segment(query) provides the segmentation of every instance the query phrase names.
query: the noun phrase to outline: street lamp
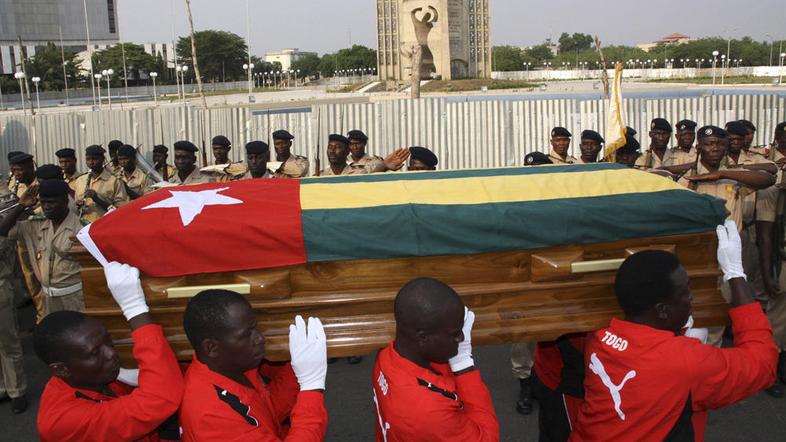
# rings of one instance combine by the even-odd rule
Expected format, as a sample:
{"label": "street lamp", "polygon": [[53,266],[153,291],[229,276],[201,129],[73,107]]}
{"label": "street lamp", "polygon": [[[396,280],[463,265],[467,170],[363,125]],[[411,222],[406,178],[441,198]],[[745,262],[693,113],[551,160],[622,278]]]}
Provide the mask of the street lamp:
{"label": "street lamp", "polygon": [[295,72],[295,86],[298,87],[298,79],[300,71],[300,69],[297,69]]}
{"label": "street lamp", "polygon": [[102,74],[98,73],[94,74],[94,78],[97,82],[98,102],[99,109],[101,105],[101,98],[100,83],[102,76]]}
{"label": "street lamp", "polygon": [[40,100],[39,87],[39,83],[41,80],[41,78],[36,76],[31,78],[31,81],[35,84],[36,92],[37,109],[40,113]]}
{"label": "street lamp", "polygon": [[721,84],[723,85],[725,82],[725,69],[727,61],[726,55],[724,53],[721,57]]}
{"label": "street lamp", "polygon": [[21,99],[23,114],[25,111],[24,95],[23,90],[23,84],[22,82],[25,77],[25,75],[23,72],[19,71],[14,74],[14,78],[15,78],[19,81],[20,98]]}
{"label": "street lamp", "polygon": [[778,84],[782,83],[783,70],[784,64],[784,58],[786,58],[786,52],[782,52],[780,55],[780,60],[779,77]]}
{"label": "street lamp", "polygon": [[180,83],[182,87],[182,101],[184,105],[185,103],[185,97],[186,93],[185,86],[185,75],[188,70],[189,69],[187,65],[182,65],[184,66],[178,66],[176,69],[176,76],[178,76]]}
{"label": "street lamp", "polygon": [[249,102],[252,102],[253,98],[252,97],[253,92],[252,91],[252,72],[255,67],[256,66],[252,63],[248,64],[243,64],[243,69],[247,71],[248,79],[248,92]]}
{"label": "street lamp", "polygon": [[713,57],[712,60],[712,69],[713,87],[716,83],[716,68],[717,56],[719,55],[719,51],[716,50],[712,52]]}
{"label": "street lamp", "polygon": [[158,75],[157,72],[152,72],[148,75],[152,78],[153,84],[153,85],[154,106],[157,106],[157,102],[156,83],[156,79]]}
{"label": "street lamp", "polygon": [[110,78],[114,73],[113,69],[102,70],[102,75],[106,78],[108,91],[107,95],[108,97],[108,102],[110,110],[112,108],[111,95],[111,91]]}

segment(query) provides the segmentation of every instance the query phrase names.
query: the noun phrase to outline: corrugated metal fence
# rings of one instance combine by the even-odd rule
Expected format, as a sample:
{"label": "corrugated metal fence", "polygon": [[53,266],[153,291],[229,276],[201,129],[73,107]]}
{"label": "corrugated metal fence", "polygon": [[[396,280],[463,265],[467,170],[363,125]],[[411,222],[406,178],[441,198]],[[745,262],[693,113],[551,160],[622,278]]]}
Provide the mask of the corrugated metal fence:
{"label": "corrugated metal fence", "polygon": [[[232,158],[241,160],[243,144],[254,139],[268,141],[268,134],[275,129],[287,129],[295,135],[293,152],[313,158],[319,144],[322,164],[327,164],[324,151],[328,134],[360,129],[369,135],[369,153],[384,155],[396,147],[420,145],[433,149],[440,159],[442,169],[476,168],[520,165],[527,152],[547,149],[550,129],[554,126],[564,126],[577,136],[584,128],[604,132],[607,104],[602,100],[554,99],[548,100],[499,100],[456,102],[441,98],[427,98],[418,100],[394,100],[371,103],[318,105],[311,108],[254,111],[246,107],[218,108],[204,111],[191,107],[170,107],[29,116],[0,116],[0,170],[7,170],[6,153],[13,150],[33,152],[39,164],[56,161],[55,151],[63,147],[83,148],[91,144],[104,144],[116,138],[139,147],[147,155],[155,144],[172,145],[176,140],[189,139],[200,145],[214,135],[223,134],[233,140]],[[624,102],[628,124],[640,131],[640,139],[645,138],[650,119],[661,116],[673,122],[687,117],[701,124],[723,124],[727,121],[743,118],[753,121],[759,129],[755,142],[761,144],[770,143],[775,124],[786,119],[784,112],[786,98],[774,95],[715,95],[703,97],[664,99],[628,99]],[[572,150],[578,153],[578,143],[573,143]]]}

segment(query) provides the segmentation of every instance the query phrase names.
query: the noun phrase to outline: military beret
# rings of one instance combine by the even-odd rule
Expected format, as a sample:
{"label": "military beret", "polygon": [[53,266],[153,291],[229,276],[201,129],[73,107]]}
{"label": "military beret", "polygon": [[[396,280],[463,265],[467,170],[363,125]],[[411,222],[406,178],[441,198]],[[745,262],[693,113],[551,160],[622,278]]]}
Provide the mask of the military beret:
{"label": "military beret", "polygon": [[104,156],[106,152],[104,148],[98,145],[92,145],[88,147],[87,147],[85,151],[86,155],[91,156]]}
{"label": "military beret", "polygon": [[697,138],[702,139],[707,137],[711,137],[726,138],[727,134],[725,130],[719,127],[710,125],[709,126],[705,126],[699,129],[697,133]]}
{"label": "military beret", "polygon": [[38,167],[35,172],[35,176],[40,180],[46,180],[55,179],[64,180],[63,170],[58,166],[53,164],[46,164]]}
{"label": "military beret", "polygon": [[350,140],[360,140],[366,142],[368,141],[368,136],[363,132],[359,130],[352,130],[348,132],[347,137]]}
{"label": "military beret", "polygon": [[154,145],[153,152],[156,153],[164,153],[168,154],[169,152],[169,150],[167,146],[163,145],[156,145],[155,147]]}
{"label": "military beret", "polygon": [[69,193],[69,186],[64,180],[60,179],[49,179],[41,182],[39,188],[39,195],[42,197],[56,197],[66,195]]}
{"label": "military beret", "polygon": [[126,144],[119,140],[112,140],[107,145],[110,152],[113,152],[118,150],[121,146]]}
{"label": "military beret", "polygon": [[780,132],[786,132],[786,122],[781,122],[776,126],[775,131],[776,134]]}
{"label": "military beret", "polygon": [[635,136],[637,135],[637,131],[634,129],[628,126],[626,126],[625,130],[626,135]]}
{"label": "military beret", "polygon": [[269,146],[267,143],[260,141],[253,141],[246,144],[245,147],[247,153],[259,154],[263,154],[269,152]]}
{"label": "military beret", "polygon": [[13,156],[9,154],[8,161],[11,164],[20,164],[25,162],[30,161],[35,157],[27,153],[16,151],[18,152],[13,152]]}
{"label": "military beret", "polygon": [[12,157],[25,152],[19,151],[11,151],[7,154],[7,158],[10,162],[10,160]]}
{"label": "military beret", "polygon": [[294,139],[295,137],[287,131],[285,130],[276,130],[276,131],[272,133],[272,135],[273,139],[290,140]]}
{"label": "military beret", "polygon": [[69,148],[64,148],[55,152],[55,155],[59,158],[75,158],[76,154],[76,150]]}
{"label": "military beret", "polygon": [[650,130],[660,130],[665,131],[671,133],[673,130],[671,125],[666,119],[660,118],[656,118],[651,121]]}
{"label": "military beret", "polygon": [[742,119],[738,121],[740,122],[739,123],[743,124],[747,129],[753,132],[756,132],[757,130],[756,126],[750,121],[748,120]]}
{"label": "military beret", "polygon": [[605,141],[599,133],[595,131],[591,130],[584,130],[581,135],[581,140],[587,139],[596,141],[601,144],[605,143]]}
{"label": "military beret", "polygon": [[409,148],[411,157],[431,167],[435,167],[438,163],[438,159],[436,155],[430,150],[426,148],[418,146],[413,146]]}
{"label": "military beret", "polygon": [[217,145],[225,147],[227,147],[231,146],[231,142],[230,141],[227,137],[222,135],[217,135],[219,136],[215,136],[212,140],[211,145]]}
{"label": "military beret", "polygon": [[174,143],[174,149],[177,150],[187,151],[193,153],[198,151],[198,149],[194,144],[189,141],[183,140],[184,141],[179,141]]}
{"label": "military beret", "polygon": [[552,138],[557,137],[572,137],[572,134],[566,129],[562,127],[554,127],[551,132],[551,136]]}
{"label": "military beret", "polygon": [[526,155],[524,161],[525,166],[533,166],[549,164],[553,164],[553,161],[545,154],[541,152],[533,152]]}
{"label": "military beret", "polygon": [[329,137],[329,141],[333,142],[334,141],[343,143],[348,145],[349,143],[349,138],[348,140],[345,136],[338,134],[330,134]]}
{"label": "military beret", "polygon": [[129,157],[136,157],[136,150],[133,146],[129,145],[124,145],[119,148],[117,152],[118,156]]}
{"label": "military beret", "polygon": [[727,122],[725,129],[728,134],[730,134],[742,136],[746,136],[748,132],[748,128],[743,124],[739,121],[733,121],[728,123]]}
{"label": "military beret", "polygon": [[626,144],[619,148],[616,152],[634,153],[640,151],[640,145],[639,141],[635,139],[633,135],[628,134],[626,137]]}
{"label": "military beret", "polygon": [[687,131],[685,130],[695,131],[696,127],[697,127],[697,123],[691,120],[685,119],[680,121],[679,121],[676,126],[678,131]]}

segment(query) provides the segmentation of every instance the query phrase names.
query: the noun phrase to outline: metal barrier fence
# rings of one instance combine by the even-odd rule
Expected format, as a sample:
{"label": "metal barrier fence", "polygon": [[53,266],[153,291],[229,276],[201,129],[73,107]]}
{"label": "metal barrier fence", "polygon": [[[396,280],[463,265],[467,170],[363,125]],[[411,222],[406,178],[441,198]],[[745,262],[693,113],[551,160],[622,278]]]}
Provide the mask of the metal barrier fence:
{"label": "metal barrier fence", "polygon": [[[368,152],[382,156],[398,147],[421,145],[433,149],[440,159],[440,169],[497,167],[521,165],[527,152],[548,150],[550,129],[555,126],[564,126],[578,137],[582,129],[594,129],[604,133],[607,103],[600,99],[497,100],[458,102],[441,98],[425,98],[415,101],[407,99],[353,104],[329,104],[297,109],[253,110],[247,107],[217,108],[205,111],[194,107],[170,107],[26,116],[0,116],[0,170],[7,171],[6,153],[15,149],[33,153],[40,164],[56,162],[55,151],[63,147],[75,147],[80,153],[80,168],[84,169],[81,155],[84,147],[93,144],[106,144],[113,139],[121,139],[149,155],[155,144],[172,145],[176,140],[189,139],[201,147],[203,143],[209,147],[211,136],[225,134],[235,144],[230,156],[237,161],[242,158],[244,144],[252,140],[268,141],[271,131],[287,128],[294,136],[293,152],[313,159],[318,147],[323,167],[327,164],[325,150],[328,134],[360,129],[369,135]],[[685,117],[703,124],[723,125],[727,121],[743,118],[753,121],[759,129],[754,140],[758,144],[770,143],[775,124],[785,119],[786,97],[774,95],[713,95],[690,98],[652,99],[626,99],[624,105],[628,124],[640,131],[639,138],[646,147],[649,121],[656,117],[664,117],[673,123]],[[579,143],[574,141],[571,148],[576,155]]]}

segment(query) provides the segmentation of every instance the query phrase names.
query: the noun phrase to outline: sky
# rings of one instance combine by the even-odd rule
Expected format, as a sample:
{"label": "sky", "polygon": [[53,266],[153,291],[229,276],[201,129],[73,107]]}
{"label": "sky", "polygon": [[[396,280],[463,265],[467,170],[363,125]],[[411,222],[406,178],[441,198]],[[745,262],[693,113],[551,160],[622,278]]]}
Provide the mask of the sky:
{"label": "sky", "polygon": [[[758,0],[745,3],[728,0],[664,0],[652,1],[630,0],[604,0],[593,2],[582,0],[489,0],[492,45],[528,46],[542,43],[548,36],[556,40],[562,32],[582,32],[600,36],[603,45],[647,43],[674,32],[684,33],[694,38],[717,36],[728,38],[750,36],[757,40],[786,40],[786,11],[781,0]],[[248,0],[252,54],[260,56],[266,52],[295,47],[305,51],[328,53],[357,43],[375,48],[375,0]],[[184,0],[117,0],[121,35],[124,40],[139,43],[172,41],[172,28],[177,36],[186,35],[188,28]],[[246,0],[191,0],[196,30],[214,29],[230,31],[246,37]]]}

